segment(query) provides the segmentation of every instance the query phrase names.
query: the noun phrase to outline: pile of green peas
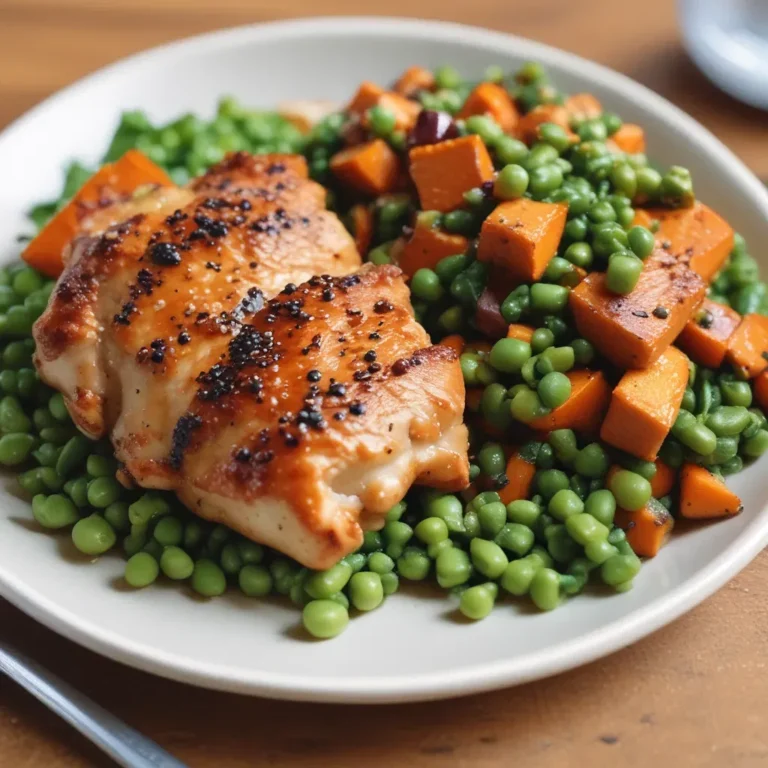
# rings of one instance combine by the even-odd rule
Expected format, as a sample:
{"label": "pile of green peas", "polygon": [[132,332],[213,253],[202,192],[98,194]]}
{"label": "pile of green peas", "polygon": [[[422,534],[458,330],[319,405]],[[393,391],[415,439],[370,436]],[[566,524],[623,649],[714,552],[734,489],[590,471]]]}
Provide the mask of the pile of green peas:
{"label": "pile of green peas", "polygon": [[[549,610],[582,591],[593,574],[619,592],[629,589],[642,564],[613,520],[617,508],[637,510],[650,502],[654,465],[580,439],[572,430],[560,429],[521,448],[521,455],[536,467],[530,498],[503,503],[498,492],[505,486],[506,455],[502,446],[474,430],[470,478],[498,488],[466,496],[414,489],[387,513],[382,530],[366,532],[361,548],[325,571],[313,571],[220,525],[194,517],[170,494],[125,489],[118,481],[111,446],[85,439],[71,422],[62,397],[41,383],[32,365],[31,325],[44,309],[54,283],[21,263],[0,271],[0,465],[17,469],[19,486],[30,496],[33,516],[46,530],[68,531],[75,548],[89,558],[119,549],[125,557],[125,583],[139,590],[164,577],[211,599],[234,585],[247,597],[286,596],[300,609],[305,629],[318,639],[336,636],[347,626],[351,610],[364,613],[380,606],[403,582],[432,580],[457,598],[459,612],[474,620],[485,618],[503,596],[528,597],[540,609]],[[451,212],[420,211],[412,194],[395,194],[374,201],[375,232],[368,261],[389,264],[392,243],[414,221],[471,238],[469,248],[413,275],[411,288],[416,315],[436,340],[457,332],[471,341],[459,360],[467,387],[483,389],[477,406],[486,420],[504,431],[516,421],[524,425],[566,402],[571,393],[567,371],[595,363],[595,348],[575,332],[568,310],[569,291],[579,280],[578,270],[604,269],[616,294],[631,291],[654,244],[651,230],[633,226],[635,201],[689,206],[694,201],[690,173],[676,166],[661,174],[641,155],[610,154],[605,143],[622,125],[619,116],[608,113],[572,126],[580,141],[573,145],[559,125],[542,125],[540,141],[530,147],[503,133],[489,116],[456,121],[460,134],[478,134],[488,146],[499,173],[491,189],[467,189],[464,207]],[[141,112],[126,112],[103,161],[113,161],[130,148],[139,148],[182,184],[231,150],[304,152],[314,179],[329,183],[329,157],[342,146],[343,114],[329,115],[306,136],[278,114],[248,111],[231,99],[223,99],[210,123],[189,114],[164,126],[153,126]],[[473,347],[471,340],[484,338],[476,323],[476,307],[488,281],[487,267],[475,259],[476,239],[483,220],[498,202],[522,197],[569,204],[568,219],[560,247],[540,282],[515,288],[499,309],[505,323],[529,322],[535,329],[530,343],[511,338]],[[723,476],[735,472],[768,449],[767,418],[753,404],[752,387],[729,372],[692,367],[683,407],[660,455],[673,468],[692,460]],[[712,297],[743,312],[768,311],[768,292],[738,235],[733,254],[711,288]],[[539,64],[528,63],[512,76],[492,66],[483,79],[505,84],[523,110],[564,100]],[[457,114],[473,85],[449,66],[436,70],[437,91],[418,95],[424,107]],[[91,171],[76,162],[69,167],[60,199],[34,208],[30,217],[40,227],[87,179]],[[388,110],[374,107],[368,115],[372,132],[401,152],[405,141]],[[656,500],[673,511],[673,496]]]}

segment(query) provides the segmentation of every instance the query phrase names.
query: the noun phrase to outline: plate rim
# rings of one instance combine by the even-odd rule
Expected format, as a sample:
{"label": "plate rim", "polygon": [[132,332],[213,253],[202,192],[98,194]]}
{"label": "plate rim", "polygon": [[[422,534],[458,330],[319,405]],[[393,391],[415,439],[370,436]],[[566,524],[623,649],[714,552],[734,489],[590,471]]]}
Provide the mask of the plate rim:
{"label": "plate rim", "polygon": [[[383,703],[430,700],[486,691],[527,682],[572,669],[614,652],[650,634],[702,602],[748,564],[768,542],[768,506],[763,506],[742,533],[702,571],[677,585],[655,601],[624,618],[599,626],[575,639],[558,643],[536,653],[478,664],[453,671],[389,677],[359,677],[343,681],[328,675],[307,680],[295,675],[260,670],[246,675],[240,667],[187,661],[156,650],[148,643],[129,641],[68,609],[62,609],[44,594],[29,588],[0,565],[0,594],[31,617],[65,637],[101,655],[160,676],[213,689],[280,699],[341,703]],[[447,42],[482,44],[492,52],[516,47],[523,55],[577,68],[583,75],[613,88],[622,86],[641,108],[674,119],[706,149],[729,159],[735,175],[768,216],[768,191],[733,152],[693,118],[647,87],[614,70],[558,48],[502,32],[449,22],[377,16],[304,17],[300,18],[231,27],[167,43],[113,62],[61,89],[10,123],[0,134],[0,143],[13,142],[26,126],[74,92],[127,67],[149,66],[184,49],[210,50],[229,43],[297,35],[322,36],[331,32],[337,35],[374,34],[421,38],[426,34]]]}

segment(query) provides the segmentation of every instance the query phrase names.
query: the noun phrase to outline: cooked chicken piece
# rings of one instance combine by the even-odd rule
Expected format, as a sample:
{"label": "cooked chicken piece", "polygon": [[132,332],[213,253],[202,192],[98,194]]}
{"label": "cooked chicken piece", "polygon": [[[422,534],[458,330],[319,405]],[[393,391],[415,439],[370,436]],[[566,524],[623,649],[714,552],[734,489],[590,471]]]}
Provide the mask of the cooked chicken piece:
{"label": "cooked chicken piece", "polygon": [[235,528],[248,537],[274,547],[312,568],[326,568],[361,545],[363,530],[382,527],[385,512],[400,500],[414,482],[454,492],[468,485],[468,433],[463,423],[464,383],[455,352],[447,347],[431,346],[425,330],[414,320],[403,275],[397,267],[364,267],[359,273],[342,278],[314,277],[299,287],[289,286],[249,320],[229,342],[226,356],[198,378],[200,389],[175,428],[169,464],[179,472],[178,496],[197,514]]}
{"label": "cooked chicken piece", "polygon": [[195,393],[195,378],[218,360],[243,323],[289,282],[298,283],[317,273],[346,274],[359,267],[360,259],[352,240],[335,215],[325,209],[325,189],[308,179],[305,161],[301,157],[277,155],[255,157],[242,153],[233,155],[186,188],[158,188],[137,199],[99,211],[82,225],[87,234],[76,239],[48,309],[35,325],[38,369],[44,381],[62,392],[75,422],[88,436],[101,437],[111,431],[117,457],[141,486],[168,488],[174,483],[167,461],[173,428]]}

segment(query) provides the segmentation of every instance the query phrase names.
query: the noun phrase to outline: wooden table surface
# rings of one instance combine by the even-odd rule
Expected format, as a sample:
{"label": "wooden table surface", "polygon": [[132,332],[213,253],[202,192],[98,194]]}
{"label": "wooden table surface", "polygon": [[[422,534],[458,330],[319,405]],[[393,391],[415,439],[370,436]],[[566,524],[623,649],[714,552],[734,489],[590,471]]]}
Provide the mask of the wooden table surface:
{"label": "wooden table surface", "polygon": [[[60,638],[0,600],[1,633],[195,768],[243,768],[262,765],[340,768],[367,766],[524,766],[530,768],[581,766],[762,766],[768,764],[768,676],[765,649],[768,638],[768,556],[764,553],[728,586],[679,621],[630,648],[581,669],[548,680],[500,692],[440,703],[379,707],[345,707],[274,702],[200,690],[152,677],[96,656]],[[98,67],[140,49],[210,29],[289,16],[363,13],[366,6],[351,0],[295,0],[291,3],[257,0],[0,0],[0,127],[54,91]],[[473,0],[469,3],[439,3],[434,0],[391,0],[370,10],[467,22],[512,32],[565,48],[620,70],[674,100],[728,143],[760,176],[768,177],[768,117],[721,94],[696,71],[680,47],[671,0],[643,0],[641,14],[630,14],[626,4],[608,0]],[[2,678],[0,682],[0,766],[11,768],[68,768],[109,764],[92,747],[16,686]]]}

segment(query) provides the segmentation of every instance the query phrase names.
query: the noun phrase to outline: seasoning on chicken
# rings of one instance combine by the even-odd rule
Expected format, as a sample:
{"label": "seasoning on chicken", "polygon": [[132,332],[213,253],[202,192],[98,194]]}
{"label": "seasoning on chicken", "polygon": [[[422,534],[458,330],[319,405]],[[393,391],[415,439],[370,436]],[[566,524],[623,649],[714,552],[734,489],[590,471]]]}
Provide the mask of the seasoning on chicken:
{"label": "seasoning on chicken", "polygon": [[249,537],[272,546],[313,568],[326,568],[361,545],[363,529],[382,527],[386,511],[399,501],[414,481],[448,491],[462,490],[468,483],[467,430],[463,424],[464,382],[455,352],[447,347],[431,346],[427,334],[413,317],[404,278],[399,268],[369,267],[343,278],[314,277],[301,286],[289,285],[244,325],[228,344],[227,355],[198,378],[198,393],[176,426],[169,462],[180,474],[176,493],[196,513],[235,528]]}
{"label": "seasoning on chicken", "polygon": [[352,240],[336,216],[325,209],[325,190],[308,179],[306,163],[301,157],[280,155],[252,156],[238,152],[185,188],[164,187],[96,214],[108,227],[98,235],[99,225],[92,220],[83,222],[84,234],[74,240],[65,268],[45,313],[36,323],[37,366],[43,380],[62,392],[74,420],[87,435],[96,438],[111,432],[117,456],[138,483],[147,487],[171,487],[166,463],[173,427],[195,391],[197,374],[214,364],[246,319],[261,309],[265,300],[291,282],[299,283],[316,273],[343,275],[359,267],[360,259]]}

